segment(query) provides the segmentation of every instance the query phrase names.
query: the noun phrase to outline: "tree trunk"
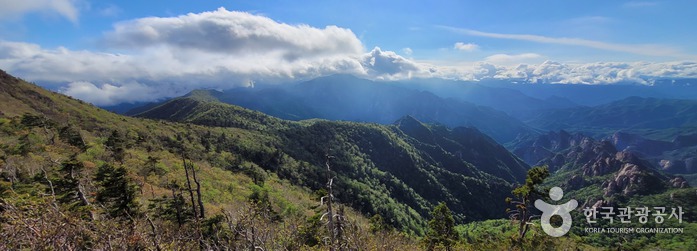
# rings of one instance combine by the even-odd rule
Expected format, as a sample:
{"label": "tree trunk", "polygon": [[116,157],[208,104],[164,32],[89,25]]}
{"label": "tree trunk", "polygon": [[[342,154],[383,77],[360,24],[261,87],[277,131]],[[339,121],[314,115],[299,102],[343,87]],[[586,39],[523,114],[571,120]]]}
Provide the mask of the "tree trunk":
{"label": "tree trunk", "polygon": [[200,210],[199,209],[199,214],[200,218],[205,218],[205,214],[204,205],[202,201],[201,188],[201,186],[199,181],[197,178],[195,169],[193,165],[193,163],[190,167],[192,172],[192,176],[194,181],[196,185],[196,188],[197,198]]}
{"label": "tree trunk", "polygon": [[330,156],[327,156],[326,164],[327,187],[328,191],[327,200],[327,206],[328,226],[330,242],[330,250],[332,251],[336,250],[335,247],[335,232],[333,219],[334,217],[332,207],[332,201],[333,197],[332,186],[333,179],[331,177],[331,171],[329,163]]}
{"label": "tree trunk", "polygon": [[189,176],[189,172],[187,164],[184,158],[183,160],[183,164],[185,171],[186,178],[188,191],[190,196],[191,203],[194,216],[194,218],[198,218],[198,216],[195,199],[194,200],[193,188],[192,190],[191,182]]}

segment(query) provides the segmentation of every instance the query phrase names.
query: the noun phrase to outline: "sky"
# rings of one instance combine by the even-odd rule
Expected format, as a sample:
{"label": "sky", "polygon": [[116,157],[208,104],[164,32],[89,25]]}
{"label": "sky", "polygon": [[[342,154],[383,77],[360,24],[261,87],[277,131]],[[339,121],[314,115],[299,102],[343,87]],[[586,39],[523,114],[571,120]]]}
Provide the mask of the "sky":
{"label": "sky", "polygon": [[352,74],[373,80],[396,80],[412,78],[442,78],[475,81],[492,78],[563,84],[610,84],[622,82],[649,84],[656,78],[697,78],[697,18],[695,1],[566,1],[550,0],[528,1],[408,1],[216,1],[152,0],[148,1],[26,0],[0,0],[0,69],[43,86],[98,105],[112,105],[125,102],[143,102],[181,95],[193,89],[208,88],[223,89],[260,83],[277,84],[290,83],[332,74]]}

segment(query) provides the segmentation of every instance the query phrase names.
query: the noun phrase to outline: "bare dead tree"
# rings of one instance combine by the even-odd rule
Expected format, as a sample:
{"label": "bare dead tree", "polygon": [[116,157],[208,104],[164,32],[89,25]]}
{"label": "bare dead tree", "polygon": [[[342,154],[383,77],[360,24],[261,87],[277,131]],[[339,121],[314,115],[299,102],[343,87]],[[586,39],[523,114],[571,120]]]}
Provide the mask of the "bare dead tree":
{"label": "bare dead tree", "polygon": [[196,189],[197,199],[199,207],[199,215],[201,219],[205,218],[205,214],[204,205],[202,200],[201,189],[201,185],[196,175],[196,171],[194,165],[190,163],[189,167],[191,170],[193,179],[196,185]]}
{"label": "bare dead tree", "polygon": [[159,236],[157,230],[156,226],[147,214],[145,214],[146,219],[149,224],[151,228],[151,232],[153,244],[155,248],[157,251],[161,251],[161,248],[158,241]]}
{"label": "bare dead tree", "polygon": [[54,204],[55,202],[55,190],[52,182],[48,177],[47,171],[41,165],[41,170],[45,180],[46,180],[49,186],[51,192],[51,196]]}
{"label": "bare dead tree", "polygon": [[346,245],[346,237],[345,230],[347,227],[347,223],[345,215],[345,210],[344,206],[339,206],[339,207],[335,215],[334,225],[335,227],[334,229],[336,237],[335,238],[337,242],[336,245],[337,245],[339,250],[344,250],[347,248]]}
{"label": "bare dead tree", "polygon": [[76,193],[83,205],[87,205],[87,206],[91,205],[85,194],[83,186],[79,178],[76,178],[74,169],[71,165],[69,172],[69,175],[71,179],[75,180],[77,184],[77,189]]}
{"label": "bare dead tree", "polygon": [[528,209],[528,203],[524,198],[523,201],[516,201],[512,200],[508,201],[516,207],[512,210],[507,210],[509,214],[509,219],[513,222],[517,222],[519,226],[519,241],[523,241],[522,240],[528,231],[531,225],[533,225],[532,221],[535,217],[539,217],[539,215],[530,215],[530,211]]}
{"label": "bare dead tree", "polygon": [[330,159],[335,158],[327,154],[326,157],[325,167],[326,165],[327,190],[328,194],[321,198],[321,204],[324,204],[326,200],[327,208],[327,212],[322,215],[321,219],[327,217],[328,222],[327,227],[329,235],[329,246],[331,251],[336,250],[335,243],[336,245],[336,235],[337,233],[335,229],[334,222],[334,215],[332,206],[333,194],[332,188],[333,178],[331,172]]}
{"label": "bare dead tree", "polygon": [[185,159],[182,156],[183,165],[185,172],[186,179],[187,183],[187,190],[189,194],[191,202],[192,207],[192,211],[194,215],[194,218],[197,219],[198,217],[198,212],[196,207],[196,203],[194,197],[193,191],[191,183],[189,176],[189,170]]}

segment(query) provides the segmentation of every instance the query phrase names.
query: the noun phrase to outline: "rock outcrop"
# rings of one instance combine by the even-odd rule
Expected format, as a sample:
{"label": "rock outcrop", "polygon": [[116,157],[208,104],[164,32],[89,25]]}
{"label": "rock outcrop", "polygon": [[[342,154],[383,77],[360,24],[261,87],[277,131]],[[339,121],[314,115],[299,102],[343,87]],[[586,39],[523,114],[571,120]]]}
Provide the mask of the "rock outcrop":
{"label": "rock outcrop", "polygon": [[609,182],[604,187],[604,196],[611,196],[618,194],[625,196],[631,196],[637,194],[646,194],[663,190],[665,189],[664,181],[661,176],[654,171],[645,167],[630,163],[624,163],[621,168]]}
{"label": "rock outcrop", "polygon": [[687,181],[681,176],[676,176],[676,177],[670,180],[669,183],[671,187],[676,188],[685,188],[689,187],[689,185]]}

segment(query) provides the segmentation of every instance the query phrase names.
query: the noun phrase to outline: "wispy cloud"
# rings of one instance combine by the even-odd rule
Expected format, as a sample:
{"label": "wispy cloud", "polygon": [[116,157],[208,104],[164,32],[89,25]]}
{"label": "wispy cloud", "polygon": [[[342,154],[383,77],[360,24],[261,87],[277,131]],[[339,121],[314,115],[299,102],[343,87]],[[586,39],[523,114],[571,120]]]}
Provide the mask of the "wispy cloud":
{"label": "wispy cloud", "polygon": [[62,16],[75,23],[78,21],[79,12],[77,5],[78,0],[23,0],[19,1],[15,0],[0,0],[0,18],[7,17],[20,17],[31,12],[54,12]]}
{"label": "wispy cloud", "polygon": [[684,58],[686,55],[679,50],[668,46],[646,44],[626,44],[612,43],[578,38],[552,37],[529,34],[510,34],[485,32],[476,30],[459,28],[447,26],[437,26],[457,33],[471,36],[484,37],[502,39],[526,41],[540,43],[567,45],[585,47],[604,50],[629,53],[639,55]]}
{"label": "wispy cloud", "polygon": [[578,25],[594,25],[605,24],[613,21],[613,19],[609,17],[601,16],[581,16],[583,17],[578,17],[569,19],[567,22],[571,24]]}
{"label": "wispy cloud", "polygon": [[456,49],[462,51],[473,51],[478,49],[479,47],[478,45],[473,43],[468,43],[458,42],[454,44],[454,49]]}
{"label": "wispy cloud", "polygon": [[119,7],[115,5],[111,4],[103,8],[98,11],[99,14],[105,17],[117,17],[124,11]]}

